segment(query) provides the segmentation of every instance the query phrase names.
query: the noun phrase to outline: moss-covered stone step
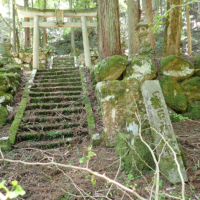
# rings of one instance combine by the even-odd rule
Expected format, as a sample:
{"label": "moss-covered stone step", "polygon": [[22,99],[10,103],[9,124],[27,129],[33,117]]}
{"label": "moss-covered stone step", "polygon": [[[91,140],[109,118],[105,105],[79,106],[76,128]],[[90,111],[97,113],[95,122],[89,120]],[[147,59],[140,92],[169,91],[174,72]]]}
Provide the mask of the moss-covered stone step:
{"label": "moss-covered stone step", "polygon": [[58,59],[54,58],[53,63],[56,62],[74,62],[74,58],[69,58],[71,59],[67,58],[60,58]]}
{"label": "moss-covered stone step", "polygon": [[42,97],[33,97],[30,99],[30,103],[47,103],[45,102],[54,103],[59,103],[63,101],[76,101],[80,99],[81,102],[81,97],[83,96],[79,95],[75,95],[73,96],[64,96],[58,97],[60,96],[56,97],[58,96]]}
{"label": "moss-covered stone step", "polygon": [[31,91],[34,92],[46,92],[61,91],[82,91],[82,87],[80,86],[66,86],[64,87],[51,87],[37,88],[31,88]]}
{"label": "moss-covered stone step", "polygon": [[53,79],[48,79],[36,80],[33,82],[38,83],[48,83],[49,82],[50,83],[55,82],[59,83],[60,82],[70,82],[81,81],[81,78],[73,75],[71,77],[73,78],[70,78],[70,76],[68,76],[65,78],[55,79],[57,78]]}
{"label": "moss-covered stone step", "polygon": [[66,78],[68,75],[70,78],[70,75],[75,75],[79,76],[79,72],[77,70],[76,74],[75,72],[69,72],[65,73],[67,72],[57,75],[59,74],[51,75],[47,75],[43,74],[43,75],[36,76],[34,80],[49,79],[54,79],[58,78],[58,79],[62,78]]}
{"label": "moss-covered stone step", "polygon": [[81,91],[57,91],[55,92],[30,92],[29,95],[31,97],[42,97],[55,96],[59,96],[74,95],[80,95],[81,93]]}
{"label": "moss-covered stone step", "polygon": [[53,63],[52,67],[54,68],[56,66],[69,67],[74,67],[74,63]]}
{"label": "moss-covered stone step", "polygon": [[64,72],[73,71],[77,71],[78,69],[79,68],[71,67],[66,68],[62,67],[58,67],[60,68],[52,69],[47,69],[39,70],[37,71],[37,75],[40,74],[50,74],[58,72]]}
{"label": "moss-covered stone step", "polygon": [[76,122],[80,124],[82,124],[82,120],[80,120],[84,117],[77,114],[74,113],[70,115],[69,114],[67,115],[62,115],[62,117],[56,116],[51,117],[45,116],[46,117],[36,116],[28,117],[24,117],[22,120],[23,123],[37,123],[35,122],[40,123],[53,123],[58,122],[56,123],[67,122]]}
{"label": "moss-covered stone step", "polygon": [[56,138],[60,138],[64,136],[67,137],[72,137],[74,132],[74,131],[70,129],[65,129],[67,130],[60,130],[48,132],[40,132],[42,133],[33,132],[35,133],[31,132],[19,133],[18,136],[18,141],[23,141],[27,140],[32,141],[47,140],[51,140]]}
{"label": "moss-covered stone step", "polygon": [[[14,146],[17,148],[21,148],[19,147],[23,146],[23,148],[34,148],[45,149],[58,148],[62,146],[66,145],[70,147],[72,143],[73,144],[76,144],[80,142],[82,140],[80,139],[82,136],[87,135],[87,131],[86,133],[82,131],[83,132],[79,133],[78,137],[75,138],[75,137],[66,136],[64,135],[59,138],[63,138],[61,139],[56,139],[44,141],[37,142],[41,139],[40,138],[39,136],[34,137],[37,139],[29,139],[29,142],[24,142],[23,141]],[[19,138],[19,142],[20,140],[22,138]],[[45,135],[44,136],[45,138]],[[80,134],[80,137],[79,136]]]}
{"label": "moss-covered stone step", "polygon": [[46,123],[40,123],[42,124],[27,125],[23,126],[25,125],[20,125],[20,130],[21,132],[33,130],[38,132],[49,131],[57,129],[59,130],[60,129],[64,129],[76,127],[87,127],[87,124],[85,123],[80,126],[80,124],[78,123],[59,123],[55,124],[57,123],[52,124]]}
{"label": "moss-covered stone step", "polygon": [[66,86],[80,86],[83,84],[80,82],[61,82],[57,83],[36,83],[32,86],[33,88],[40,87],[51,87]]}
{"label": "moss-covered stone step", "polygon": [[55,60],[54,59],[53,64],[74,64],[74,60]]}
{"label": "moss-covered stone step", "polygon": [[30,116],[41,116],[43,117],[47,115],[50,116],[58,116],[63,115],[76,113],[76,114],[80,113],[81,114],[85,113],[85,108],[83,107],[72,107],[74,108],[58,109],[45,110],[40,109],[36,110],[32,111],[34,110],[29,110],[25,111],[24,117],[26,118]]}
{"label": "moss-covered stone step", "polygon": [[70,101],[72,102],[67,101],[69,102],[55,103],[38,103],[28,104],[26,108],[26,110],[44,109],[49,109],[64,108],[78,106],[83,106],[83,103],[82,102]]}

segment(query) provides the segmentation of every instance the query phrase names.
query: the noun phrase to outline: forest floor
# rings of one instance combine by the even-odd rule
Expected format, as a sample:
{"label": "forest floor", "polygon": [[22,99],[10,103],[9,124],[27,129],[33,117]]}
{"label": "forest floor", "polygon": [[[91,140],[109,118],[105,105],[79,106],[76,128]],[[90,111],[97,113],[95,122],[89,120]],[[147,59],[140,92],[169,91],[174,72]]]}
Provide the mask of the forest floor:
{"label": "forest floor", "polygon": [[[84,136],[78,142],[55,149],[45,149],[23,148],[14,147],[12,151],[4,154],[5,158],[15,160],[21,160],[27,162],[33,162],[36,164],[31,166],[16,163],[2,162],[0,165],[0,182],[5,179],[9,188],[11,188],[11,181],[16,180],[26,192],[25,196],[16,198],[19,199],[44,200],[57,200],[84,199],[83,196],[87,199],[134,199],[138,199],[132,195],[125,192],[102,179],[94,177],[97,183],[93,185],[91,181],[92,175],[82,171],[49,165],[50,166],[39,166],[39,162],[47,163],[52,161],[68,165],[87,167],[87,162],[80,164],[79,159],[88,155],[88,148],[91,144],[90,136]],[[106,148],[102,140],[101,145],[91,149],[96,155],[91,158],[88,163],[88,168],[99,173],[104,174],[110,178],[131,188],[135,188],[136,193],[149,200],[151,188],[154,182],[152,178],[154,176],[153,171],[143,176],[134,177],[122,170],[120,166],[123,165],[118,156],[116,156],[114,148]],[[186,157],[187,165],[186,171],[188,176],[188,181],[185,185],[185,193],[186,199],[196,200],[200,200],[200,120],[194,121],[187,120],[176,123],[173,123],[174,130],[182,147]],[[180,198],[181,190],[181,184],[172,185],[161,176],[160,184],[160,195],[159,199],[174,199],[168,195],[172,195]],[[101,134],[102,130],[102,122],[99,116],[99,108],[88,76],[88,84],[89,94],[91,101],[97,128],[97,132]],[[20,100],[23,90],[25,84],[29,75],[26,73],[22,79],[22,83],[18,93],[15,95],[14,100],[11,105],[16,110]],[[6,135],[13,118],[11,113],[9,123],[3,127],[0,127],[0,136]],[[159,58],[155,58],[155,62],[159,63]],[[168,197],[164,197],[167,193]]]}

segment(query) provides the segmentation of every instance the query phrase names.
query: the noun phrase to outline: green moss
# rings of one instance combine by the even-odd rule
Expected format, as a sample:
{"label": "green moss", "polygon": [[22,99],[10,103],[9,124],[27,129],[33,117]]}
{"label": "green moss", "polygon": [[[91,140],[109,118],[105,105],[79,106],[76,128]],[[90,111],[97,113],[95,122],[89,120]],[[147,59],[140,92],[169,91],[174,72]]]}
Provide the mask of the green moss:
{"label": "green moss", "polygon": [[181,87],[183,91],[184,95],[185,94],[187,101],[188,102],[199,101],[200,99],[200,92],[199,94],[200,86],[200,77],[193,77],[185,80],[181,83]]}
{"label": "green moss", "polygon": [[1,103],[0,104],[4,105],[8,105],[11,101],[13,98],[13,96],[11,94],[3,92],[4,91],[0,91],[0,101]]}
{"label": "green moss", "polygon": [[114,55],[114,56],[109,57],[104,60],[103,60],[97,64],[97,65],[95,68],[95,78],[97,82],[111,80],[117,80],[122,74],[126,68],[126,67],[128,64],[128,60],[118,55]]}
{"label": "green moss", "polygon": [[196,67],[200,68],[200,56],[197,56],[195,62],[195,67]]}
{"label": "green moss", "polygon": [[0,91],[6,92],[9,88],[9,80],[5,74],[0,74]]}
{"label": "green moss", "polygon": [[192,78],[184,80],[181,84],[181,88],[186,91],[199,91],[200,85],[200,77],[192,77]]}
{"label": "green moss", "polygon": [[16,136],[17,133],[20,125],[21,123],[22,118],[26,107],[27,101],[27,99],[26,98],[22,98],[21,102],[19,106],[16,114],[15,117],[14,121],[13,121],[8,133],[9,134],[10,142],[13,146],[15,144]]}
{"label": "green moss", "polygon": [[[139,174],[140,176],[140,172],[143,174],[147,173],[150,169],[148,166],[150,166],[154,170],[155,166],[153,159],[149,150],[146,146],[140,139],[139,137],[132,137],[129,135],[121,133],[120,132],[117,136],[117,142],[115,148],[116,153],[121,157],[123,157],[122,160],[122,168],[128,173],[132,173],[135,175],[134,176]],[[148,144],[150,141],[148,142],[147,140]]]}
{"label": "green moss", "polygon": [[153,96],[150,100],[152,105],[154,108],[155,109],[157,109],[161,107],[162,105],[160,99],[158,97],[154,97],[153,99]]}
{"label": "green moss", "polygon": [[4,64],[2,60],[0,60],[0,67],[3,67]]}
{"label": "green moss", "polygon": [[0,74],[3,74],[7,72],[7,69],[3,68],[0,68]]}
{"label": "green moss", "polygon": [[20,73],[18,74],[22,73],[21,67],[18,65],[9,65],[7,71],[8,69],[8,72],[12,73],[10,72],[15,73]]}
{"label": "green moss", "polygon": [[168,63],[176,58],[179,58],[179,56],[175,55],[170,55],[168,56],[163,58],[161,61],[160,66],[161,64],[161,70],[163,67],[164,66]]}
{"label": "green moss", "polygon": [[192,117],[191,113],[186,113],[182,115],[185,117],[189,117],[187,118],[192,119]]}
{"label": "green moss", "polygon": [[[161,60],[161,66],[160,70],[162,74],[170,75],[170,76],[174,77],[177,81],[181,81],[192,76],[194,73],[195,69],[192,63],[180,57],[173,55],[171,55],[166,57]],[[184,71],[185,69],[185,73],[181,73]]]}
{"label": "green moss", "polygon": [[84,102],[87,115],[88,130],[91,135],[95,133],[96,128],[95,126],[95,122],[94,118],[91,104],[90,99],[89,97],[88,99],[88,91],[86,85],[88,83],[85,83],[85,76],[84,72],[82,68],[79,68],[79,70],[82,82],[82,86],[83,94],[85,98],[84,97]]}
{"label": "green moss", "polygon": [[187,112],[189,112],[184,115],[188,115],[190,119],[191,119],[195,120],[200,119],[200,102],[198,101],[194,102],[188,104]]}
{"label": "green moss", "polygon": [[185,111],[187,109],[187,105],[186,98],[183,92],[182,91],[181,87],[179,85],[176,80],[169,76],[164,75],[164,76],[159,78],[159,80],[162,90],[165,100],[168,105],[175,110],[180,111]]}
{"label": "green moss", "polygon": [[1,105],[0,108],[0,126],[4,125],[5,124],[7,120],[8,112],[6,108],[7,107],[5,107]]}
{"label": "green moss", "polygon": [[178,144],[179,148],[183,162],[185,169],[187,166],[187,161],[183,150],[181,146],[179,145]]}

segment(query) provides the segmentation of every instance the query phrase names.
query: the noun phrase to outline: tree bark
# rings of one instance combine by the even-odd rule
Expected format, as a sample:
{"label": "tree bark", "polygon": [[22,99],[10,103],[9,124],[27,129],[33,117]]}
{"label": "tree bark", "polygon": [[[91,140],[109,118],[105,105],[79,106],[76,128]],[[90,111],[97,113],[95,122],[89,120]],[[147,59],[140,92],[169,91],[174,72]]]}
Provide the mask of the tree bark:
{"label": "tree bark", "polygon": [[20,46],[19,33],[17,27],[16,29],[16,40],[17,48],[17,52],[19,52]]}
{"label": "tree bark", "polygon": [[10,26],[9,30],[10,42],[11,40],[11,32],[12,34],[11,25],[11,7],[10,9],[11,5],[11,0],[8,0],[9,16],[9,22]]}
{"label": "tree bark", "polygon": [[15,21],[15,7],[14,0],[13,0],[12,4],[13,16],[13,52],[16,52],[16,34]]}
{"label": "tree bark", "polygon": [[[192,46],[191,31],[190,20],[189,9],[190,8],[186,7],[186,11],[187,21],[187,28],[188,42],[188,54],[191,55],[192,53]],[[188,2],[188,0],[187,0],[187,4]]]}
{"label": "tree bark", "polygon": [[109,56],[116,55],[121,55],[121,50],[120,33],[119,12],[119,5],[118,0],[99,0],[98,5],[98,21],[99,51],[99,55],[100,59],[103,59]]}
{"label": "tree bark", "polygon": [[154,50],[156,50],[155,41],[154,33],[152,27],[153,29],[153,18],[152,5],[152,1],[150,0],[146,0],[146,20],[148,23],[148,24],[152,23],[151,24],[149,28],[149,31],[148,40],[151,44],[151,46],[152,46]]}
{"label": "tree bark", "polygon": [[[180,41],[181,37],[182,21],[182,7],[175,7],[170,10],[169,13],[168,17],[166,19],[165,31],[163,49],[163,54],[164,56],[173,55],[180,55]],[[167,3],[167,10],[169,10],[170,9],[172,4],[179,5],[180,5],[182,4],[182,0],[168,0]]]}
{"label": "tree bark", "polygon": [[[46,50],[47,40],[46,28],[43,28],[43,48],[45,48]],[[46,0],[44,0],[44,4],[43,8],[46,9]],[[44,20],[45,23],[47,21],[45,17]]]}
{"label": "tree bark", "polygon": [[[30,48],[30,28],[25,28],[25,41],[24,48],[27,49],[25,48]],[[28,0],[24,0],[24,6],[27,7],[28,7]],[[29,18],[24,18],[25,23],[26,22],[29,22],[30,21]]]}
{"label": "tree bark", "polygon": [[139,38],[137,36],[137,32],[136,34],[135,28],[139,22],[139,14],[140,16],[139,7],[139,2],[138,0],[136,1],[132,0],[128,0],[127,4],[128,22],[128,40],[129,56],[134,55],[132,54],[137,54],[139,50]]}
{"label": "tree bark", "polygon": [[[75,48],[75,44],[74,33],[74,28],[71,28],[71,52],[74,52]],[[70,0],[70,9],[72,9],[72,0]],[[73,18],[71,18],[70,21],[73,22]]]}

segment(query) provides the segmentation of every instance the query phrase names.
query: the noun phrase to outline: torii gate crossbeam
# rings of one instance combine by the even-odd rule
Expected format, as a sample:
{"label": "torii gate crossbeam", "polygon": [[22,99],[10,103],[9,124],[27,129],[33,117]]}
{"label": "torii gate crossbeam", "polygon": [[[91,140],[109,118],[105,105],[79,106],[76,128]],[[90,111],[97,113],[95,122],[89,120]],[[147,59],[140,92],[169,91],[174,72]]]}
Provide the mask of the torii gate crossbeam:
{"label": "torii gate crossbeam", "polygon": [[[91,66],[91,62],[89,45],[89,41],[88,36],[87,27],[97,27],[97,22],[89,22],[88,23],[87,18],[92,18],[97,16],[97,12],[94,8],[90,11],[86,10],[88,11],[81,10],[80,12],[71,10],[59,10],[58,12],[55,10],[48,9],[44,10],[34,9],[25,8],[21,6],[17,5],[17,8],[19,12],[24,16],[22,17],[27,17],[34,18],[33,22],[23,22],[22,25],[24,27],[34,27],[33,44],[33,69],[39,69],[39,28],[58,27],[78,27],[82,28],[83,41],[84,47],[85,60],[86,66]],[[44,17],[42,18],[51,17],[56,17],[57,19],[57,23],[55,22],[39,22],[39,17]],[[64,17],[79,18],[81,18],[81,22],[70,22],[64,23]],[[60,18],[62,22],[58,22],[58,13]]]}

